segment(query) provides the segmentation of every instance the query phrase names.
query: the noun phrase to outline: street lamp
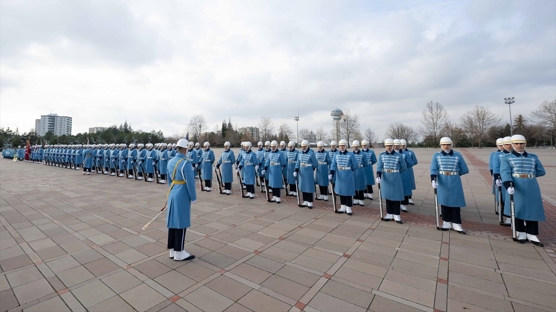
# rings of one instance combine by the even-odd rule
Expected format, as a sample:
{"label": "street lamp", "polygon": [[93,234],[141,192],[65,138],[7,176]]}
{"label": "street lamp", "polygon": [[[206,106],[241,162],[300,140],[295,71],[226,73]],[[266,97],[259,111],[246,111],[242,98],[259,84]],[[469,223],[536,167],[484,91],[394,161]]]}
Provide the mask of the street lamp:
{"label": "street lamp", "polygon": [[197,141],[200,141],[200,138],[202,126],[203,125],[199,124],[199,132],[198,136]]}
{"label": "street lamp", "polygon": [[505,102],[506,105],[507,103],[509,107],[510,125],[510,132],[512,136],[513,134],[513,123],[511,113],[511,104],[515,103],[514,99],[516,98],[512,97],[507,97],[509,98],[504,98]]}
{"label": "street lamp", "polygon": [[298,140],[298,126],[299,116],[299,112],[297,117],[296,115],[294,118],[294,119],[296,122],[297,123],[296,128],[296,146],[297,148]]}
{"label": "street lamp", "polygon": [[338,143],[340,139],[339,138],[339,122],[341,119],[343,115],[343,111],[337,108],[332,111],[331,114],[333,120],[336,121],[336,131],[337,141]]}

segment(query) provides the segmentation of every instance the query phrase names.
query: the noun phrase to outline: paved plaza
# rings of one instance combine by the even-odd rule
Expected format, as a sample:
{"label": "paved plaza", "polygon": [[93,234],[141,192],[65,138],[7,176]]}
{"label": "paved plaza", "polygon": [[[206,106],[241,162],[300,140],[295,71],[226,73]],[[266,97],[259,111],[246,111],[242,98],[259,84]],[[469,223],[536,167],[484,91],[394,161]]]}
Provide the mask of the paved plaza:
{"label": "paved plaza", "polygon": [[554,311],[556,301],[556,149],[531,149],[539,156],[548,174],[540,179],[548,221],[541,223],[540,240],[546,244],[544,248],[512,242],[510,228],[499,226],[491,193],[488,157],[492,149],[461,149],[471,173],[462,177],[468,207],[462,210],[463,226],[469,234],[436,231],[434,221],[434,195],[430,185],[429,166],[434,149],[415,149],[419,164],[414,168],[418,186],[413,197],[415,204],[402,217],[404,224],[380,221],[376,188],[373,201],[366,200],[365,207],[355,207],[353,216],[333,213],[331,202],[317,201],[313,210],[297,207],[295,198],[282,195],[282,204],[268,203],[263,193],[258,192],[254,200],[240,198],[236,181],[232,196],[220,195],[216,186],[211,193],[198,191],[198,201],[193,206],[192,226],[187,232],[185,249],[198,258],[187,263],[170,260],[166,248],[167,231],[163,215],[143,232],[142,228],[164,205],[167,186],[96,174],[85,176],[79,171],[0,159],[0,311],[331,311]]}

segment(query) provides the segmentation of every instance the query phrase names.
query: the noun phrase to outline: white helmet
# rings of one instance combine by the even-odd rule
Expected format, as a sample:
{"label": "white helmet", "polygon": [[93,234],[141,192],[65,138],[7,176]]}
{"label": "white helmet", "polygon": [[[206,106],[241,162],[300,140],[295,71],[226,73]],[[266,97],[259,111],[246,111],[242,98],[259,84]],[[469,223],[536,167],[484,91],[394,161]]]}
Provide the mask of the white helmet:
{"label": "white helmet", "polygon": [[195,145],[195,147],[200,147],[200,143],[198,142],[196,142]]}
{"label": "white helmet", "polygon": [[258,144],[258,146],[263,146],[263,142],[261,141],[259,141]]}
{"label": "white helmet", "polygon": [[339,142],[339,143],[340,146],[345,145],[343,146],[347,145],[347,140],[343,139],[342,138]]}
{"label": "white helmet", "polygon": [[519,134],[518,134],[511,136],[511,143],[526,143],[526,140],[524,136]]}
{"label": "white helmet", "polygon": [[249,141],[246,141],[245,143],[245,147],[246,146],[250,148],[252,145],[253,144]]}
{"label": "white helmet", "polygon": [[206,142],[204,142],[203,146],[206,147],[210,146],[210,144],[207,140]]}
{"label": "white helmet", "polygon": [[448,137],[444,137],[442,138],[441,138],[440,142],[441,146],[443,144],[451,144],[449,145],[453,144],[452,140]]}
{"label": "white helmet", "polygon": [[279,143],[275,140],[274,140],[269,144],[272,146],[277,146],[278,144]]}
{"label": "white helmet", "polygon": [[295,146],[295,142],[293,141],[289,141],[288,146],[290,147]]}
{"label": "white helmet", "polygon": [[184,138],[180,139],[177,143],[177,146],[183,148],[188,148],[189,143],[187,139],[182,139]]}
{"label": "white helmet", "polygon": [[401,139],[400,141],[402,146],[406,146],[407,145],[407,141],[405,139]]}
{"label": "white helmet", "polygon": [[354,140],[352,143],[352,146],[355,147],[359,147],[360,146],[360,142],[358,140]]}
{"label": "white helmet", "polygon": [[151,143],[147,143],[146,146],[147,148],[151,149],[153,146],[153,144]]}
{"label": "white helmet", "polygon": [[302,148],[304,146],[308,146],[309,144],[310,143],[306,140],[303,140],[301,143]]}
{"label": "white helmet", "polygon": [[369,145],[369,141],[365,139],[363,141],[362,139],[361,145],[364,146]]}
{"label": "white helmet", "polygon": [[144,144],[142,143],[140,143],[138,144],[137,145],[138,148],[143,148],[144,146]]}
{"label": "white helmet", "polygon": [[507,136],[503,138],[503,144],[511,144],[511,137],[509,136]]}
{"label": "white helmet", "polygon": [[285,141],[281,141],[280,144],[280,146],[286,146],[286,142]]}
{"label": "white helmet", "polygon": [[229,147],[231,145],[230,142],[226,141],[224,144],[225,147]]}
{"label": "white helmet", "polygon": [[267,146],[269,146],[271,144],[270,141],[266,141],[264,145]]}
{"label": "white helmet", "polygon": [[498,146],[503,145],[503,138],[498,138],[496,141],[496,145]]}
{"label": "white helmet", "polygon": [[337,142],[333,140],[333,141],[330,142],[331,147],[332,146],[336,146],[337,144]]}
{"label": "white helmet", "polygon": [[323,141],[318,141],[317,143],[317,147],[323,147],[324,145]]}
{"label": "white helmet", "polygon": [[392,139],[387,139],[384,141],[384,145],[387,146],[395,145],[394,144],[394,140]]}
{"label": "white helmet", "polygon": [[394,144],[395,145],[401,145],[401,141],[399,139],[395,139],[393,140]]}

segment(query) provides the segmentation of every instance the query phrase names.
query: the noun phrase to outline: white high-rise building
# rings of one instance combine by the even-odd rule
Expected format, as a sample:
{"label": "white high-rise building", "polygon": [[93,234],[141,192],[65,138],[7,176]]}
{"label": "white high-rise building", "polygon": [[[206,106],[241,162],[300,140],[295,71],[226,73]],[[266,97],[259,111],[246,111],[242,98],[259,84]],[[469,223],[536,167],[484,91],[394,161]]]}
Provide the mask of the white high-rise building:
{"label": "white high-rise building", "polygon": [[48,131],[52,132],[55,136],[67,135],[71,135],[72,131],[72,117],[64,116],[60,116],[52,113],[47,115],[41,115],[41,119],[36,119],[36,128],[35,130],[39,136],[44,136]]}

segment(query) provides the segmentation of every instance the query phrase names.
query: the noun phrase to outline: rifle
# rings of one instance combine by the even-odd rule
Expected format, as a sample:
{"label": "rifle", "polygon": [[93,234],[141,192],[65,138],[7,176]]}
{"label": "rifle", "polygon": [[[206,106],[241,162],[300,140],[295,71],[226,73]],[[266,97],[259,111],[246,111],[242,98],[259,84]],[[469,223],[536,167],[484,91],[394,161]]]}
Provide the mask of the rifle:
{"label": "rifle", "polygon": [[[510,209],[512,225],[512,237],[514,241],[518,241],[517,236],[515,224],[515,214],[514,195],[512,194],[510,194]],[[510,183],[510,187],[513,187],[513,183],[511,181]]]}
{"label": "rifle", "polygon": [[331,180],[329,183],[332,190],[332,200],[334,212],[336,213],[338,212],[337,208],[336,195],[334,188],[334,185]]}
{"label": "rifle", "polygon": [[498,186],[498,194],[499,198],[497,208],[497,213],[499,217],[499,224],[501,225],[505,225],[505,223],[503,221],[503,217],[502,219],[503,213],[502,201],[503,197],[502,192],[502,187],[500,186]]}
{"label": "rifle", "polygon": [[201,171],[201,169],[197,169],[199,178],[201,191],[205,190],[204,189],[203,181]]}
{"label": "rifle", "polygon": [[220,194],[222,194],[223,193],[222,188],[222,180],[219,170],[219,168],[215,167],[214,169],[218,184]]}
{"label": "rifle", "polygon": [[131,165],[134,178],[135,181],[137,178],[137,169],[135,163],[137,161],[133,160],[132,159],[132,163]]}
{"label": "rifle", "polygon": [[245,193],[243,186],[243,181],[241,180],[241,176],[239,172],[237,170],[236,172],[239,182],[239,187],[242,197],[242,198],[246,198],[244,191]]}
{"label": "rifle", "polygon": [[167,203],[164,206],[157,215],[142,228],[142,230],[146,230],[147,227],[161,215],[164,211],[166,207]]}
{"label": "rifle", "polygon": [[379,202],[380,216],[381,220],[384,220],[383,215],[383,207],[381,191],[381,183],[377,183],[378,187],[379,195]]}
{"label": "rifle", "polygon": [[[438,202],[437,188],[434,188],[435,209],[436,226],[437,230],[442,230],[444,231],[448,229],[441,228],[439,224],[439,214],[440,216]],[[437,181],[436,177],[435,179],[435,183]]]}
{"label": "rifle", "polygon": [[158,184],[160,183],[159,180],[159,172],[156,166],[156,164],[154,164],[153,167],[154,174],[156,179],[156,183]]}
{"label": "rifle", "polygon": [[[298,177],[294,177],[295,179],[295,183],[297,196],[296,197],[298,206],[302,205],[301,204],[300,197],[301,192],[298,185]],[[298,174],[300,177],[299,173]]]}

